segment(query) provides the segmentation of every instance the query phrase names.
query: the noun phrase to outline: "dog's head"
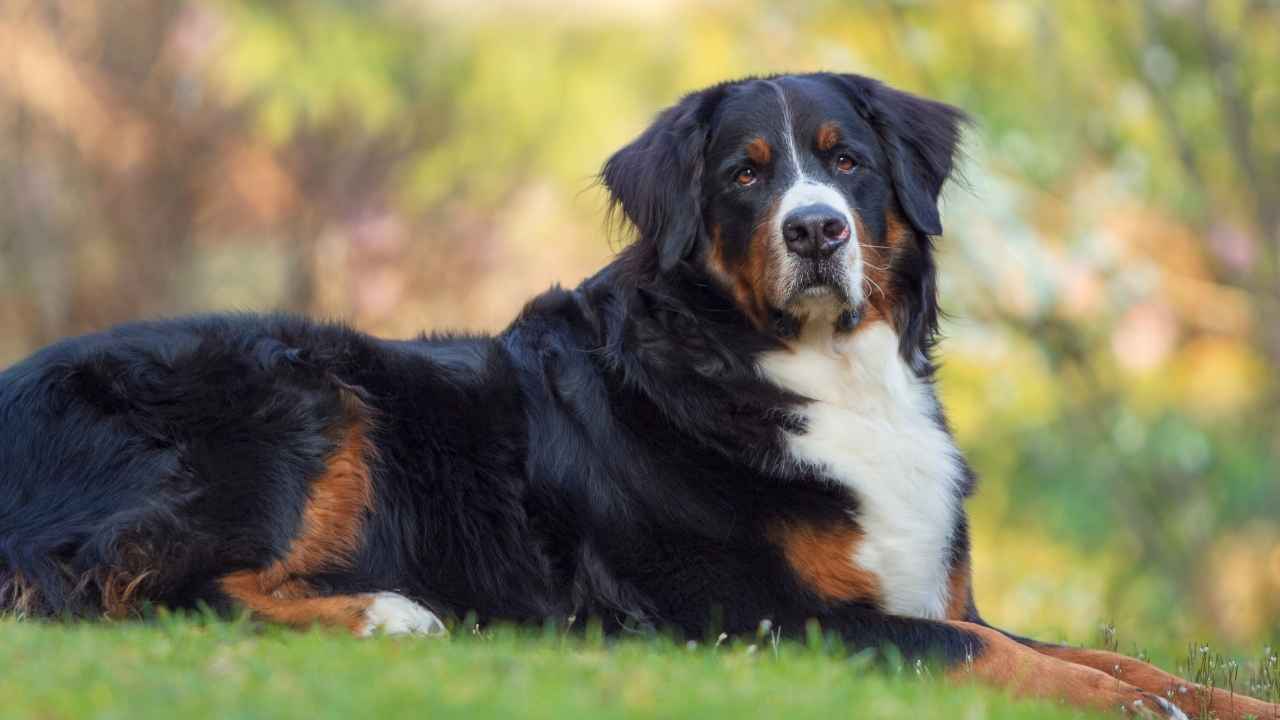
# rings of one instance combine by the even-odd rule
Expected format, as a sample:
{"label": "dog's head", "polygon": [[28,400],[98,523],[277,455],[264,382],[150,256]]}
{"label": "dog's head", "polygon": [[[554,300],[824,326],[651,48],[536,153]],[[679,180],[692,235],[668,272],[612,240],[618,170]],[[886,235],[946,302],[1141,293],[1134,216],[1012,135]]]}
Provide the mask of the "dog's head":
{"label": "dog's head", "polygon": [[704,274],[722,287],[761,331],[794,333],[808,323],[834,323],[837,330],[849,330],[862,315],[877,315],[895,325],[907,360],[918,360],[932,338],[937,316],[930,237],[942,233],[936,199],[952,168],[964,115],[953,107],[890,89],[876,81],[855,75],[816,74],[735,81],[692,93],[662,113],[640,137],[608,159],[602,174],[614,204],[636,228],[639,240],[632,250],[644,257],[654,278],[681,268]]}

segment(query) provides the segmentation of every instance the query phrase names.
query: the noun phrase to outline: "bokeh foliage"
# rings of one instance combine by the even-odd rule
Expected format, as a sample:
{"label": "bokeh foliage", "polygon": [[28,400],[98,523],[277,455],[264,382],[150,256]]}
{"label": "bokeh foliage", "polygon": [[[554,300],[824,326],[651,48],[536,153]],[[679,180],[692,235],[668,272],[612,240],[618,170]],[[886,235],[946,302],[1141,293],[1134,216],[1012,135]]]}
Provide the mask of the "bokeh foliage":
{"label": "bokeh foliage", "polygon": [[591,181],[600,163],[680,93],[727,77],[810,68],[859,72],[960,105],[975,116],[963,181],[947,193],[941,241],[945,323],[943,390],[957,433],[985,484],[974,504],[979,604],[992,622],[1086,641],[1102,620],[1118,623],[1122,636],[1215,634],[1245,646],[1280,640],[1280,87],[1280,4],[1267,0],[1004,1],[771,3],[507,0],[497,2],[293,0],[11,0],[0,7],[0,363],[56,338],[131,318],[212,309],[280,307],[348,319],[369,331],[399,335],[440,327],[500,329],[527,297],[556,281],[572,283],[606,260],[612,248],[601,224],[602,197]]}

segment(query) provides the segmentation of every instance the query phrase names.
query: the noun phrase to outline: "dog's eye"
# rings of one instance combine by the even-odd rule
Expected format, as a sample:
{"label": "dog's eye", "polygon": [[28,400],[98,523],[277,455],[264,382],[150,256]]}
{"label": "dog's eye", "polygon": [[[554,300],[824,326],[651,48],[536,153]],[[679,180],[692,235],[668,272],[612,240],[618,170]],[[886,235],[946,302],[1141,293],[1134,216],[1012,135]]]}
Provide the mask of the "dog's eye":
{"label": "dog's eye", "polygon": [[757,178],[755,170],[749,167],[747,168],[743,168],[738,171],[735,179],[738,185],[744,187],[750,186],[756,182]]}
{"label": "dog's eye", "polygon": [[843,153],[837,156],[835,164],[837,170],[843,173],[850,173],[855,168],[856,164],[855,160],[849,155]]}

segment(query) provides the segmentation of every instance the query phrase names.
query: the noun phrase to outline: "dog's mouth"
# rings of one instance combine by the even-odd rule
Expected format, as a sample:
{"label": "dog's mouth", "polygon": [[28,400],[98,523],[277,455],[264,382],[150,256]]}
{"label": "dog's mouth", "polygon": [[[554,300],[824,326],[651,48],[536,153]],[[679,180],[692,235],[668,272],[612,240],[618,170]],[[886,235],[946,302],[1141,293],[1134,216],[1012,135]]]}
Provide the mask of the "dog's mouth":
{"label": "dog's mouth", "polygon": [[834,262],[824,260],[801,263],[794,269],[795,275],[785,303],[789,306],[802,305],[810,305],[814,303],[827,303],[835,307],[851,307],[855,304],[850,292],[850,283],[846,269],[841,265]]}
{"label": "dog's mouth", "polygon": [[859,325],[863,316],[863,299],[853,296],[850,280],[843,269],[831,263],[809,263],[810,267],[797,268],[798,274],[779,316],[786,319],[786,323],[775,323],[783,336],[797,337],[806,328],[829,327],[838,333],[850,332]]}
{"label": "dog's mouth", "polygon": [[797,335],[806,327],[831,327],[838,333],[852,331],[862,320],[864,299],[857,291],[861,285],[861,277],[851,277],[848,259],[838,255],[828,259],[797,262],[791,266],[791,278],[779,315],[788,321],[779,325],[784,330],[783,335]]}
{"label": "dog's mouth", "polygon": [[812,285],[800,291],[799,296],[806,298],[817,298],[836,295],[837,290],[832,284],[819,284],[817,285]]}

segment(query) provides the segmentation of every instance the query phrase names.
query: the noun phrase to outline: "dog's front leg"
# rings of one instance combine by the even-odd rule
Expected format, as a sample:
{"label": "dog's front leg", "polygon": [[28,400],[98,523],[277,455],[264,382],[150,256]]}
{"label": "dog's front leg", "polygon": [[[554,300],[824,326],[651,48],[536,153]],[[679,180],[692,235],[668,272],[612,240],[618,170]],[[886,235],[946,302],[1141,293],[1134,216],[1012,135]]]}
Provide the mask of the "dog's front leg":
{"label": "dog's front leg", "polygon": [[1036,651],[1050,657],[1099,670],[1144,690],[1170,699],[1191,717],[1205,716],[1225,720],[1243,720],[1248,717],[1263,720],[1280,720],[1280,705],[1266,702],[1220,688],[1211,688],[1189,682],[1147,663],[1120,654],[1031,641],[1025,641],[1026,645]]}
{"label": "dog's front leg", "polygon": [[1129,713],[1149,717],[1185,719],[1188,715],[1163,697],[1097,669],[1041,653],[989,627],[958,621],[934,621],[888,615],[863,605],[850,605],[818,619],[824,630],[838,633],[848,645],[858,648],[895,646],[909,662],[918,659],[941,659],[946,667],[946,677],[955,682],[976,682],[1003,689],[1016,696],[1065,702],[1081,708]]}

